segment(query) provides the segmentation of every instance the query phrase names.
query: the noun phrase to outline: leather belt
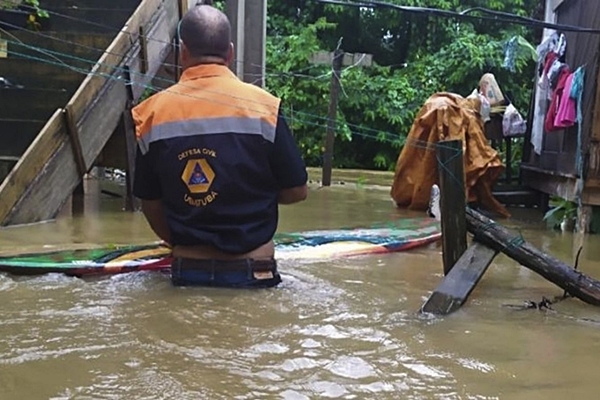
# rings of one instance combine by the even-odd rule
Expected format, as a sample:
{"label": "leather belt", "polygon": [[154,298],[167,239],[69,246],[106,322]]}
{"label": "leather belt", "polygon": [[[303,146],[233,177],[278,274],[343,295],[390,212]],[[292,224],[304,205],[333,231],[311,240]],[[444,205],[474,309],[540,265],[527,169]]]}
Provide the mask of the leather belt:
{"label": "leather belt", "polygon": [[211,259],[202,259],[176,258],[173,262],[172,268],[191,271],[218,272],[259,272],[276,271],[277,267],[276,259],[255,260],[251,259],[221,260]]}

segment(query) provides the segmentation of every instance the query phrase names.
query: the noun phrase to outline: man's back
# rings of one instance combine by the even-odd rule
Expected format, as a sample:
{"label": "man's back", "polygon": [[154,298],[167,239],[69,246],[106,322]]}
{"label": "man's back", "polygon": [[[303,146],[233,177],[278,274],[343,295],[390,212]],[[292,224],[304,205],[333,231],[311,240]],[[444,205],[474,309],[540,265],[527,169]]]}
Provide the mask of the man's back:
{"label": "man's back", "polygon": [[179,25],[180,61],[184,72],[178,84],[149,98],[132,110],[139,142],[133,194],[142,199],[142,209],[151,227],[160,238],[173,245],[174,263],[171,270],[173,283],[254,287],[271,287],[281,282],[274,257],[273,237],[278,224],[278,204],[291,204],[305,199],[307,194],[307,173],[302,158],[280,109],[280,100],[259,88],[240,82],[227,67],[234,59],[230,25],[226,15],[211,6],[197,6],[186,12]]}
{"label": "man's back", "polygon": [[[173,244],[182,245],[208,244],[228,253],[244,253],[270,240],[276,229],[277,213],[277,195],[286,177],[277,168],[276,132],[278,117],[279,100],[259,88],[240,82],[225,66],[201,65],[187,70],[179,83],[150,99],[134,110],[134,118],[139,128],[137,132],[140,146],[155,167],[162,198],[171,227]],[[296,181],[282,186],[291,186],[303,183],[301,175]]]}

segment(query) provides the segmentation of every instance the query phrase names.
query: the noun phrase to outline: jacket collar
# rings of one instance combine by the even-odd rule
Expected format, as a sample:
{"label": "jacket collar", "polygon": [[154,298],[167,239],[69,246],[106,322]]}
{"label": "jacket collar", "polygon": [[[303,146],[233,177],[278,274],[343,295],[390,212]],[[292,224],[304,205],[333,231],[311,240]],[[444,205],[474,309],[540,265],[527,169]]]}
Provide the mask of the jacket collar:
{"label": "jacket collar", "polygon": [[217,77],[223,77],[227,78],[238,79],[233,73],[227,66],[218,64],[201,64],[191,67],[187,68],[183,73],[180,78],[180,82],[182,82],[204,78]]}

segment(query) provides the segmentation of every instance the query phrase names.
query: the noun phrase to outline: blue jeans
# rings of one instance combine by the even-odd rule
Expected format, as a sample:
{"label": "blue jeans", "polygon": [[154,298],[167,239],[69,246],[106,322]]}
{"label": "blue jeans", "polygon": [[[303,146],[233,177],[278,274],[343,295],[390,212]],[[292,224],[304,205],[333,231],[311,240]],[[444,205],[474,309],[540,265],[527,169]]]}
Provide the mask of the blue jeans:
{"label": "blue jeans", "polygon": [[236,288],[267,288],[276,286],[282,281],[280,275],[277,270],[277,264],[275,259],[263,260],[243,259],[239,260],[208,260],[176,258],[173,262],[171,269],[171,280],[175,286],[202,286]]}

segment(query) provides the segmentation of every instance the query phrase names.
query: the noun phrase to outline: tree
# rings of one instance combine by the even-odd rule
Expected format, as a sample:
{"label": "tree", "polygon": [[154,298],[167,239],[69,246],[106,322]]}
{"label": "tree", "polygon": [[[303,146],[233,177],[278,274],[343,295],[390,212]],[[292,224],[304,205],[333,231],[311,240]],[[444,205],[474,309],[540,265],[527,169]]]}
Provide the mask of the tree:
{"label": "tree", "polygon": [[[339,167],[391,169],[411,127],[414,117],[426,99],[435,92],[450,91],[467,95],[476,87],[481,76],[488,71],[494,73],[505,91],[518,108],[526,115],[534,69],[533,60],[522,57],[517,60],[515,74],[502,67],[506,41],[517,34],[535,43],[541,31],[520,26],[482,21],[468,22],[425,14],[405,13],[387,8],[365,8],[330,5],[307,0],[278,0],[268,2],[267,87],[283,99],[295,133],[309,165],[320,166],[326,121],[330,68],[311,65],[307,59],[317,50],[333,50],[342,37],[343,51],[373,53],[376,66],[368,69],[350,68],[343,72],[342,83],[343,89],[339,104],[337,141],[334,164]],[[396,4],[460,11],[472,7],[482,7],[527,16],[540,16],[540,2],[533,0],[386,0]]]}

